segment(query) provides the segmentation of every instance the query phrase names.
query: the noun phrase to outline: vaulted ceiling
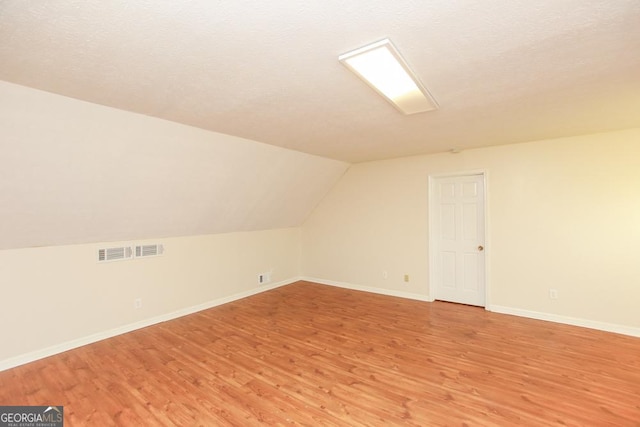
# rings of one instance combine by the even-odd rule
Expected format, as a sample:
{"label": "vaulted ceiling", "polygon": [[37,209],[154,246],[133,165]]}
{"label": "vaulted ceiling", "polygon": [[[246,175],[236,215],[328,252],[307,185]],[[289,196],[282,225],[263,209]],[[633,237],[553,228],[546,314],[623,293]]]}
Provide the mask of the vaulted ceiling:
{"label": "vaulted ceiling", "polygon": [[[514,0],[419,0],[295,1],[120,0],[2,0],[0,4],[0,80],[307,153],[352,162],[509,143],[640,126],[640,2],[636,0]],[[441,107],[438,111],[404,117],[337,62],[337,55],[385,37],[389,36]]]}

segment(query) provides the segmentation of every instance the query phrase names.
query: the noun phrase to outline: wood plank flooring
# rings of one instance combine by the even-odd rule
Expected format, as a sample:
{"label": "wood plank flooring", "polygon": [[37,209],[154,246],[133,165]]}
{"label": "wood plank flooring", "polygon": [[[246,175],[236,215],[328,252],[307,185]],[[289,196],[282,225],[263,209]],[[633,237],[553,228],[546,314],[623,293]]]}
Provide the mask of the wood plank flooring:
{"label": "wood plank flooring", "polygon": [[0,373],[0,405],[64,405],[65,426],[224,426],[280,425],[335,426],[461,426],[640,426],[640,339],[603,332],[486,312],[480,308],[440,302],[426,303],[301,282],[87,346]]}

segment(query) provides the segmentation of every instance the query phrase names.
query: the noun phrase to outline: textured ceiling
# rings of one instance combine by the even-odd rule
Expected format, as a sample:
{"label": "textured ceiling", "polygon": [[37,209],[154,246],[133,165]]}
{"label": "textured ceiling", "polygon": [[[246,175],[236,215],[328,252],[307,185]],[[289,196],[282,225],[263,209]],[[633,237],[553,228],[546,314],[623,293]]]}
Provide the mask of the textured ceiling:
{"label": "textured ceiling", "polygon": [[[80,0],[0,0],[0,79],[46,91],[313,154],[353,162],[525,141],[640,126],[640,0],[513,0],[438,0],[274,1]],[[337,55],[384,37],[390,37],[440,105],[439,111],[404,117],[339,64]]]}

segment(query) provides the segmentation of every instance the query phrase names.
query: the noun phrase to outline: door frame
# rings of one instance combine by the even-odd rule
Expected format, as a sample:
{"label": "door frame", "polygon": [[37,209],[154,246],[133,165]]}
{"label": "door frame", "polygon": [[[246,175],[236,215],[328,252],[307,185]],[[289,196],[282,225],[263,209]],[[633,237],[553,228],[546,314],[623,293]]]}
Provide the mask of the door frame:
{"label": "door frame", "polygon": [[484,271],[485,299],[485,310],[490,311],[490,283],[489,279],[491,246],[489,228],[489,197],[488,188],[489,174],[487,170],[483,169],[445,173],[430,174],[428,177],[428,252],[429,284],[428,289],[429,295],[427,301],[431,302],[435,301],[436,286],[435,283],[435,272],[434,268],[437,262],[436,249],[438,246],[435,230],[435,199],[436,181],[441,178],[462,177],[476,175],[483,175],[484,201],[484,228],[485,240],[484,245],[485,267]]}

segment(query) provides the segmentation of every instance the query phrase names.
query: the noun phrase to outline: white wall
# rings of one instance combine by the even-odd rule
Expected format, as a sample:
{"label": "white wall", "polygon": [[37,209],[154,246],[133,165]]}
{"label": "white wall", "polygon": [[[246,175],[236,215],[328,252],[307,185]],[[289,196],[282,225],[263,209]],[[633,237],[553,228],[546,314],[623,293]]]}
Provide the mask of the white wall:
{"label": "white wall", "polygon": [[[97,249],[105,244],[89,244],[8,250],[0,251],[0,283],[2,287],[0,370],[12,366],[103,338],[242,296],[268,289],[269,285],[258,286],[257,274],[272,271],[272,285],[288,283],[298,278],[299,250],[299,227],[274,230],[110,243],[105,245],[140,243],[164,243],[165,251],[163,256],[97,264]],[[135,298],[142,298],[142,309],[134,309]]]}
{"label": "white wall", "polygon": [[[488,173],[488,226],[487,247],[490,305],[496,310],[560,320],[578,319],[584,325],[615,326],[624,332],[640,333],[640,258],[637,253],[640,240],[640,129],[606,133],[465,151],[461,153],[413,157],[353,165],[303,225],[302,274],[309,278],[393,294],[428,299],[428,175],[485,169]],[[549,300],[549,288],[559,289],[559,300]],[[411,275],[408,284],[402,280],[404,273]],[[383,279],[382,270],[388,271],[389,279]]]}
{"label": "white wall", "polygon": [[349,165],[344,163],[90,103],[0,81],[0,249],[174,236],[197,235],[292,227],[299,226]]}

